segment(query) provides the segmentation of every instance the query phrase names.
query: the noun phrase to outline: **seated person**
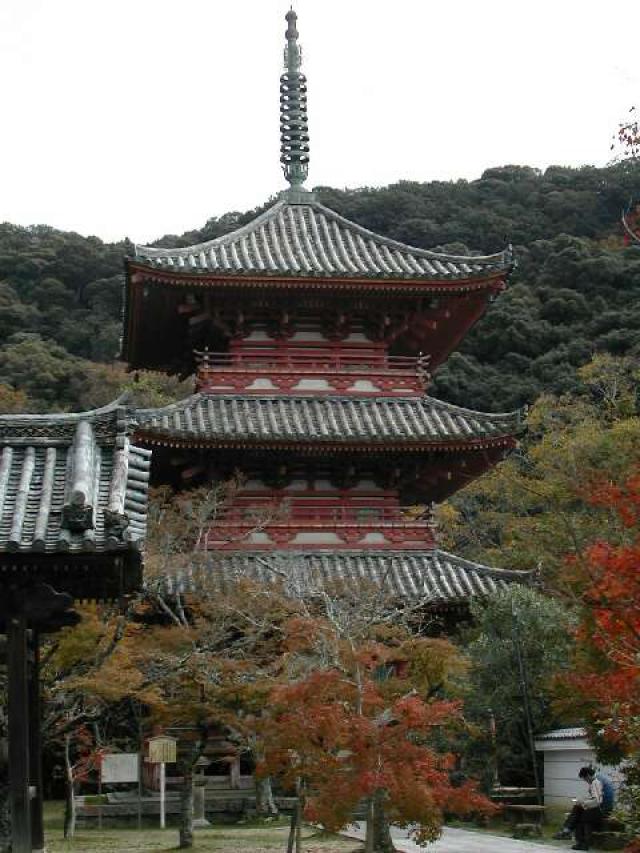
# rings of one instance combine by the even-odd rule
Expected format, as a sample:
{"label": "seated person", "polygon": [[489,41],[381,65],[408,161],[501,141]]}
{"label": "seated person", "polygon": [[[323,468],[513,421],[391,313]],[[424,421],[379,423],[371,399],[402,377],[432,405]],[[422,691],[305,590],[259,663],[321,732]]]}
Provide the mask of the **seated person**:
{"label": "seated person", "polygon": [[592,831],[601,827],[603,818],[611,812],[613,805],[613,787],[611,781],[603,774],[597,774],[592,767],[582,767],[578,775],[588,786],[587,795],[583,798],[576,801],[562,828],[553,838],[562,839],[570,838],[574,832],[576,841],[572,850],[589,850],[589,843]]}

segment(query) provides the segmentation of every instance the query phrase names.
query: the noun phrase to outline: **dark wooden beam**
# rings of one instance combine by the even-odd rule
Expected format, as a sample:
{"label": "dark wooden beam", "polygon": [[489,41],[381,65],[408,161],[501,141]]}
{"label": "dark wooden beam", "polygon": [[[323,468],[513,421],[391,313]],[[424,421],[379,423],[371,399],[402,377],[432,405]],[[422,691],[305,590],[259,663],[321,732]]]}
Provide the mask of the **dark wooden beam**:
{"label": "dark wooden beam", "polygon": [[33,853],[44,853],[45,848],[43,814],[42,746],[41,727],[41,700],[39,632],[32,629],[30,645],[29,698],[29,756],[30,766],[29,770],[30,782],[34,795],[31,800],[31,841]]}
{"label": "dark wooden beam", "polygon": [[27,626],[24,611],[19,611],[7,621],[8,673],[8,713],[10,792],[12,839],[12,853],[32,853],[29,778],[29,735],[28,712],[27,657]]}

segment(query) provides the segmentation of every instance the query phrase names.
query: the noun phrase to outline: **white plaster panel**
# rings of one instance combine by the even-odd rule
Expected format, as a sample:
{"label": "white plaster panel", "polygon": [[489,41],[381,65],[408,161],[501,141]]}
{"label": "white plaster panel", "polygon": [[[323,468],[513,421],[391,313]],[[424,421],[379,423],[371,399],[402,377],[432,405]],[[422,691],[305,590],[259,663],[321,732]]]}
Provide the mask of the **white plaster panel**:
{"label": "white plaster panel", "polygon": [[334,533],[330,532],[302,532],[297,534],[292,541],[296,544],[342,544],[342,540]]}
{"label": "white plaster panel", "polygon": [[287,491],[306,491],[308,488],[308,484],[307,480],[293,480],[286,488]]}
{"label": "white plaster panel", "polygon": [[335,491],[335,487],[331,484],[329,480],[318,479],[314,483],[313,488],[318,491]]}
{"label": "white plaster panel", "polygon": [[350,389],[354,391],[364,391],[379,392],[380,388],[372,383],[370,380],[358,380],[353,383]]}
{"label": "white plaster panel", "polygon": [[304,330],[297,330],[289,340],[299,341],[320,342],[324,342],[328,341],[328,338],[318,331]]}
{"label": "white plaster panel", "polygon": [[312,390],[330,390],[331,387],[328,381],[324,379],[302,379],[295,385],[293,390],[303,390],[307,391]]}
{"label": "white plaster panel", "polygon": [[243,482],[241,491],[263,490],[267,491],[265,485],[261,480],[255,479],[248,479]]}
{"label": "white plaster panel", "polygon": [[243,541],[254,543],[271,543],[272,541],[267,533],[263,531],[252,531]]}
{"label": "white plaster panel", "polygon": [[358,482],[356,486],[355,486],[350,490],[355,491],[383,491],[380,487],[376,485],[374,481],[369,479],[363,479]]}
{"label": "white plaster panel", "polygon": [[272,390],[277,389],[277,387],[270,378],[258,378],[253,381],[253,383],[247,387],[250,390],[261,389],[261,390],[265,389]]}

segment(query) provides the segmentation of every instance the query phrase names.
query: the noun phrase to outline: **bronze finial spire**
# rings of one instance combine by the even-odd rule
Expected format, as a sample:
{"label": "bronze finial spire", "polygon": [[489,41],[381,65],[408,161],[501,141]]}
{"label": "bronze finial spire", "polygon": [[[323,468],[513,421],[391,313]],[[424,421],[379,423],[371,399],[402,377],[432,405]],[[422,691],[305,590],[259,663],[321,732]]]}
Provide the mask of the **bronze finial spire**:
{"label": "bronze finial spire", "polygon": [[309,154],[309,140],[307,116],[307,89],[305,76],[300,72],[302,53],[298,43],[297,16],[292,7],[286,15],[287,29],[285,34],[287,41],[284,52],[285,71],[280,78],[280,109],[281,153],[280,159],[285,177],[293,190],[303,190],[302,186],[308,174]]}

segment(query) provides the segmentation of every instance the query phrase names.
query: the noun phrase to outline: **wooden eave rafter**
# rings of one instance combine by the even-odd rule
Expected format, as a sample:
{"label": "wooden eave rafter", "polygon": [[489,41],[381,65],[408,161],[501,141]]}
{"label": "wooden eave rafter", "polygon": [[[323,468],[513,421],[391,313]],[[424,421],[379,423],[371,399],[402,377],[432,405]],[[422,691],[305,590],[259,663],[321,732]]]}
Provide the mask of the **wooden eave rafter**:
{"label": "wooden eave rafter", "polygon": [[212,448],[221,449],[247,450],[254,449],[294,451],[316,456],[327,453],[350,452],[370,453],[374,452],[395,453],[409,452],[413,453],[434,451],[445,452],[481,451],[495,448],[514,449],[518,443],[515,435],[507,435],[493,438],[473,439],[462,441],[428,442],[395,442],[391,441],[379,442],[329,442],[317,441],[312,444],[303,442],[275,441],[219,440],[179,438],[155,429],[151,431],[139,428],[135,434],[135,440],[145,445],[175,448],[208,449]]}
{"label": "wooden eave rafter", "polygon": [[128,278],[133,286],[150,282],[174,286],[210,288],[219,287],[231,288],[244,287],[263,289],[273,288],[315,290],[319,289],[354,290],[369,290],[418,294],[425,292],[465,292],[481,290],[497,291],[502,289],[511,267],[493,271],[488,275],[459,278],[440,278],[423,279],[395,277],[321,276],[311,274],[294,276],[220,273],[169,270],[127,258],[126,267]]}
{"label": "wooden eave rafter", "polygon": [[34,582],[43,582],[72,595],[76,602],[89,601],[107,602],[118,600],[121,596],[131,594],[139,590],[142,584],[142,558],[139,551],[127,550],[92,552],[0,552],[0,587],[8,584],[27,587]]}

